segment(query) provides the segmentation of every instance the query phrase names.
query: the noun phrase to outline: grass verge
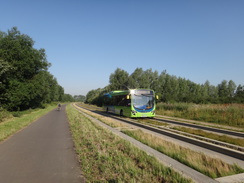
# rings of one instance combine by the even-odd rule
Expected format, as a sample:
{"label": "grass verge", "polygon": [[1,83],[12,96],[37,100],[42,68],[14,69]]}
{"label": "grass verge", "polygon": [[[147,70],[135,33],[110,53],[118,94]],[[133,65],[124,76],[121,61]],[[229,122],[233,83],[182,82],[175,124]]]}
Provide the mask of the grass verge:
{"label": "grass verge", "polygon": [[43,109],[38,109],[27,112],[19,117],[13,117],[5,121],[0,123],[0,142],[2,141],[11,135],[15,133],[25,127],[50,111],[56,107],[56,105],[50,105]]}
{"label": "grass verge", "polygon": [[183,183],[192,181],[184,178],[170,168],[166,168],[153,157],[149,156],[144,152],[136,148],[128,142],[111,133],[111,132],[92,122],[76,110],[69,104],[66,109],[76,149],[79,159],[81,168],[87,182],[169,182],[176,183],[181,182]]}
{"label": "grass verge", "polygon": [[226,135],[222,135],[214,133],[204,131],[199,129],[189,128],[177,126],[172,125],[172,126],[166,123],[162,122],[158,122],[154,120],[148,119],[141,119],[136,121],[139,123],[146,124],[146,125],[155,126],[156,125],[162,127],[160,126],[168,127],[168,129],[171,129],[187,133],[200,136],[203,137],[215,140],[227,143],[239,146],[244,147],[244,139],[242,138],[237,138]]}
{"label": "grass verge", "polygon": [[222,177],[225,176],[232,175],[244,172],[244,170],[239,167],[240,166],[235,165],[231,165],[224,162],[218,159],[215,159],[205,155],[202,153],[196,152],[191,150],[164,140],[151,134],[143,132],[142,130],[132,130],[134,131],[127,130],[123,130],[123,134],[124,133],[151,147],[159,151],[188,166],[193,168],[198,171],[212,178]]}
{"label": "grass verge", "polygon": [[226,135],[220,135],[208,132],[206,132],[203,130],[189,128],[183,127],[174,127],[171,129],[173,129],[185,132],[192,134],[197,135],[208,138],[224,142],[244,147],[244,139],[242,138],[238,138],[230,137]]}

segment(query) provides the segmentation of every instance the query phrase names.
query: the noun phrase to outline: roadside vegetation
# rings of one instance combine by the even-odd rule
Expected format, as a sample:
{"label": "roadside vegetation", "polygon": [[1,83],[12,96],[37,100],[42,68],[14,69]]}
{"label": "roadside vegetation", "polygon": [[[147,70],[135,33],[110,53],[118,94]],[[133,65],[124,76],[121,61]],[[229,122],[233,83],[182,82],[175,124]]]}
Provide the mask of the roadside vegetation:
{"label": "roadside vegetation", "polygon": [[[53,102],[71,102],[76,100],[70,95],[64,93],[63,87],[58,84],[57,80],[48,70],[51,65],[47,60],[45,49],[36,49],[34,45],[35,41],[27,35],[20,32],[17,27],[14,27],[6,32],[0,31],[0,122],[9,117],[9,112],[14,112],[13,115],[16,116],[21,115],[22,111],[38,108],[42,108],[45,104],[49,104]],[[77,96],[78,101],[82,101],[82,96]]]}
{"label": "roadside vegetation", "polygon": [[[34,44],[35,42],[32,38],[27,35],[20,32],[16,26],[5,32],[0,31],[0,141],[6,138],[29,124],[39,117],[52,109],[57,105],[52,106],[52,102],[71,102],[76,100],[70,95],[64,93],[63,87],[58,84],[57,80],[48,70],[51,65],[47,60],[45,49],[36,49]],[[77,100],[82,101],[82,96],[76,96]],[[44,106],[48,105],[48,107]]]}
{"label": "roadside vegetation", "polygon": [[207,156],[202,153],[198,152],[195,152],[189,149],[166,141],[151,134],[146,133],[140,130],[123,130],[124,133],[153,148],[164,154],[165,154],[194,169],[212,178],[216,178],[225,176],[232,175],[244,172],[244,170],[239,167],[236,165],[231,165],[224,162],[218,159]]}
{"label": "roadside vegetation", "polygon": [[169,129],[173,129],[178,131],[185,132],[190,134],[197,135],[202,137],[206,137],[207,138],[224,142],[235,145],[244,147],[244,139],[242,138],[237,138],[226,135],[222,135],[214,133],[203,131],[205,130],[196,129],[192,128],[188,128],[179,126],[171,125],[165,122],[162,122],[150,119],[138,119],[137,122],[139,123],[143,123],[149,125],[154,125],[162,127],[166,127]]}
{"label": "roadside vegetation", "polygon": [[87,182],[159,182],[186,183],[191,181],[184,178],[170,168],[166,168],[153,157],[149,156],[144,152],[136,148],[128,142],[122,139],[88,119],[76,110],[71,105],[67,105],[67,112],[74,141],[76,151],[78,155],[81,168]]}
{"label": "roadside vegetation", "polygon": [[173,129],[184,132],[200,136],[216,140],[228,143],[235,145],[244,147],[244,139],[242,138],[236,138],[225,135],[220,135],[204,131],[204,130],[195,129],[183,127],[174,127],[171,129]]}
{"label": "roadside vegetation", "polygon": [[218,124],[244,128],[244,104],[203,104],[183,103],[158,103],[157,106],[157,114],[188,119],[195,120],[203,121]]}
{"label": "roadside vegetation", "polygon": [[112,127],[120,129],[124,133],[159,151],[165,154],[194,169],[212,178],[214,178],[231,175],[240,173],[244,172],[244,170],[236,165],[231,165],[224,162],[220,160],[203,154],[203,153],[194,151],[164,140],[151,134],[146,133],[140,130],[130,129],[127,125],[100,115],[88,111],[84,111],[94,117],[111,126]]}
{"label": "roadside vegetation", "polygon": [[3,114],[4,118],[1,118],[0,123],[0,142],[2,141],[13,134],[35,121],[42,116],[46,114],[50,111],[54,109],[56,106],[56,104],[51,104],[53,105],[48,105],[44,108],[33,109],[20,112],[15,112],[11,113],[6,111],[1,111],[0,114]]}
{"label": "roadside vegetation", "polygon": [[8,119],[12,117],[11,113],[6,110],[2,109],[0,109],[0,123],[7,119]]}

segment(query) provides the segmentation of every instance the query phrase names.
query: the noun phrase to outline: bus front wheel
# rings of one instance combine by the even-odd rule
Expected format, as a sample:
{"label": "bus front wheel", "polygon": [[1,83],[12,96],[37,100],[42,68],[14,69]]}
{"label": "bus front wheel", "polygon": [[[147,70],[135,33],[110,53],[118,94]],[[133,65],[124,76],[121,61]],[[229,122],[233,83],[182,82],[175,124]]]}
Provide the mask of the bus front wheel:
{"label": "bus front wheel", "polygon": [[123,110],[120,110],[120,116],[123,116]]}

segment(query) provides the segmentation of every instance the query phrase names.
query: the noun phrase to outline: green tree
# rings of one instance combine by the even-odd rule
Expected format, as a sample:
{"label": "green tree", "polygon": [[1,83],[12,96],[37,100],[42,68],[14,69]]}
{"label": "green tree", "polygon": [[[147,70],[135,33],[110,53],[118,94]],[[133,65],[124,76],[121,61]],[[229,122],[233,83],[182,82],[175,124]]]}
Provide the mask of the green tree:
{"label": "green tree", "polygon": [[99,89],[89,91],[86,96],[86,100],[85,103],[93,104],[98,106],[102,106],[103,102],[103,96],[107,91],[107,87],[103,88],[97,88]]}
{"label": "green tree", "polygon": [[188,81],[186,79],[182,78],[178,78],[179,85],[178,100],[180,102],[186,102],[188,101],[189,89]]}
{"label": "green tree", "polygon": [[1,81],[3,81],[3,75],[9,71],[13,69],[13,67],[11,67],[11,66],[8,62],[1,60],[0,61],[0,73]]}
{"label": "green tree", "polygon": [[96,90],[91,90],[87,93],[86,97],[86,101],[84,102],[91,104],[93,104],[96,97],[100,96],[99,95],[97,91],[98,90],[100,90],[98,89]]}
{"label": "green tree", "polygon": [[202,85],[201,86],[201,94],[200,92],[201,99],[201,103],[208,103],[210,97],[209,94],[210,86],[210,82],[208,80]]}
{"label": "green tree", "polygon": [[47,70],[50,65],[47,61],[46,59],[45,50],[43,49],[38,50],[34,48],[33,49],[34,42],[28,35],[22,34],[18,31],[19,30],[15,27],[8,31],[8,34],[1,39],[0,44],[0,58],[6,62],[13,68],[14,68],[11,73],[10,71],[7,76],[8,77],[20,80],[20,81],[24,81],[28,79],[30,79],[41,70]]}
{"label": "green tree", "polygon": [[142,68],[136,68],[134,72],[129,76],[128,81],[128,87],[133,89],[137,88],[141,88],[143,82],[143,78],[142,77],[144,72]]}
{"label": "green tree", "polygon": [[225,103],[228,102],[228,103],[233,101],[233,96],[234,98],[236,88],[236,84],[231,80],[228,82],[225,80],[223,80],[218,86],[218,92],[219,98],[221,103]]}
{"label": "green tree", "polygon": [[243,86],[239,85],[238,86],[236,90],[235,97],[235,101],[239,103],[244,103],[244,84]]}
{"label": "green tree", "polygon": [[9,110],[20,110],[37,107],[42,105],[43,103],[47,103],[53,101],[57,101],[63,94],[63,90],[61,90],[55,78],[47,71],[50,65],[46,58],[45,49],[40,49],[38,50],[34,48],[34,41],[27,35],[21,34],[17,27],[14,27],[6,33],[0,32],[0,98],[0,102],[3,106]]}
{"label": "green tree", "polygon": [[170,75],[164,70],[159,76],[157,71],[152,72],[152,68],[145,71],[141,68],[136,68],[134,72],[130,75],[125,71],[121,69],[117,68],[114,73],[111,74],[109,80],[110,84],[102,89],[93,90],[88,93],[86,97],[86,102],[94,104],[101,105],[101,96],[105,93],[114,90],[120,90],[131,88],[149,88],[154,90],[159,97],[159,102],[183,102],[206,103],[215,103],[232,102],[236,101],[239,102],[243,102],[244,93],[243,86],[239,85],[236,90],[236,84],[231,80],[228,83],[225,79],[217,86],[211,85],[209,81],[207,81],[203,84],[197,84],[189,80],[182,78]]}
{"label": "green tree", "polygon": [[167,73],[165,69],[159,76],[157,82],[157,91],[156,89],[157,94],[159,97],[159,101],[161,102],[165,101],[165,95],[164,97],[165,87],[166,77]]}
{"label": "green tree", "polygon": [[85,102],[86,97],[82,95],[75,95],[74,97],[75,101],[80,102]]}
{"label": "green tree", "polygon": [[144,72],[142,68],[136,68],[134,72],[129,76],[128,80],[128,84],[129,88],[138,89],[138,88],[155,89],[153,90],[157,89],[158,72],[156,71],[153,72],[152,69],[149,69],[145,71]]}
{"label": "green tree", "polygon": [[228,92],[229,94],[228,89],[227,82],[228,81],[224,80],[218,85],[218,95],[221,102],[223,103],[227,100],[228,96]]}
{"label": "green tree", "polygon": [[143,77],[143,80],[141,88],[152,89],[154,89],[155,90],[157,86],[158,74],[158,72],[156,71],[153,72],[152,69],[147,69],[144,73],[142,79]]}
{"label": "green tree", "polygon": [[162,97],[162,101],[165,102],[174,102],[178,100],[178,96],[179,88],[178,80],[176,76],[172,76],[168,74],[166,74],[164,79],[164,83]]}
{"label": "green tree", "polygon": [[62,102],[74,102],[75,100],[72,95],[68,94],[64,94],[63,97]]}
{"label": "green tree", "polygon": [[230,80],[228,83],[227,89],[228,91],[228,97],[232,97],[230,98],[234,97],[236,88],[236,83],[235,85],[234,81]]}
{"label": "green tree", "polygon": [[58,88],[59,98],[58,96],[58,101],[63,101],[63,99],[65,94],[64,93],[64,88],[63,87],[59,85]]}
{"label": "green tree", "polygon": [[203,100],[200,99],[202,98],[201,93],[201,87],[200,85],[193,82],[192,81],[191,88],[191,102],[198,103],[199,103]]}
{"label": "green tree", "polygon": [[109,80],[110,86],[109,84],[110,90],[116,90],[127,89],[128,85],[128,80],[129,76],[128,72],[125,71],[119,68],[117,68],[114,73],[111,74]]}

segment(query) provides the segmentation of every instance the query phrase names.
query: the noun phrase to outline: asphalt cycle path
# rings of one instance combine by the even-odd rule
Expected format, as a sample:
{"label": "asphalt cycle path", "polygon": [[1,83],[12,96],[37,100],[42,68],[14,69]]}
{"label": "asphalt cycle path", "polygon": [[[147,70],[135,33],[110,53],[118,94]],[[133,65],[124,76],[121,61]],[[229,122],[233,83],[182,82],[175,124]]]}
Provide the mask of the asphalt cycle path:
{"label": "asphalt cycle path", "polygon": [[80,183],[85,182],[78,165],[78,161],[74,150],[74,146],[69,128],[67,117],[65,111],[65,107],[64,105],[60,111],[54,110],[49,113],[3,142],[0,143],[0,183]]}

